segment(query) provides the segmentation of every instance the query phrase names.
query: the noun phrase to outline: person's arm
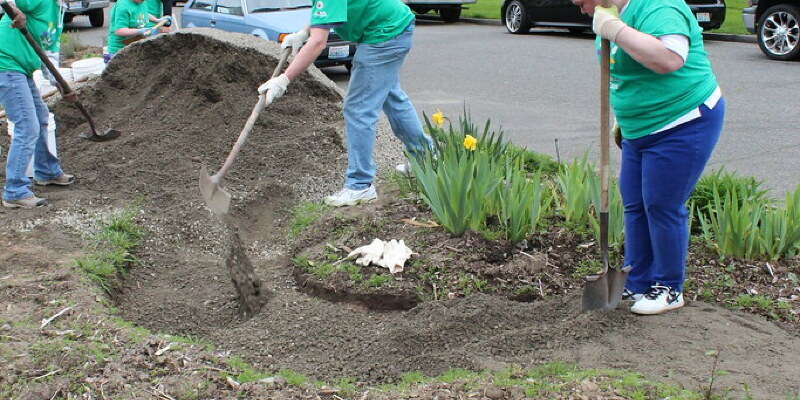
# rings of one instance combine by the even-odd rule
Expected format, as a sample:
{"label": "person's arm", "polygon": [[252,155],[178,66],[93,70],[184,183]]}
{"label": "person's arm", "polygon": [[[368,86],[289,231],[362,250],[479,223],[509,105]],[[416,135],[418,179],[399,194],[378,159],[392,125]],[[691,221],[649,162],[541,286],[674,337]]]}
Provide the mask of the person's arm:
{"label": "person's arm", "polygon": [[616,44],[635,60],[654,72],[661,74],[673,72],[679,69],[684,65],[685,61],[682,57],[666,47],[662,41],[655,37],[627,26],[618,33],[616,40]]}
{"label": "person's arm", "polygon": [[310,27],[309,39],[299,51],[287,68],[285,74],[290,80],[294,79],[305,71],[316,59],[326,47],[329,34],[329,28],[320,28]]}
{"label": "person's arm", "polygon": [[594,11],[593,22],[593,30],[603,38],[614,42],[636,61],[654,72],[663,74],[675,71],[683,66],[685,60],[675,52],[667,48],[663,42],[654,36],[637,30],[629,26],[621,20],[616,7],[603,7],[597,6]]}

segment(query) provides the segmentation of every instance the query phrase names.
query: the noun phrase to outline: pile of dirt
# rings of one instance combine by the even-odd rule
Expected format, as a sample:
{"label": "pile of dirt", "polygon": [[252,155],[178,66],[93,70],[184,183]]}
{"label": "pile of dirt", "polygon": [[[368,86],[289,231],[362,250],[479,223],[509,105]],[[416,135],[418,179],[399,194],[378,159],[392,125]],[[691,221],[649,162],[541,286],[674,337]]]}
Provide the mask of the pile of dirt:
{"label": "pile of dirt", "polygon": [[[137,203],[143,210],[138,219],[148,231],[144,244],[136,252],[142,263],[134,266],[114,301],[125,319],[155,331],[202,338],[253,363],[257,368],[274,371],[285,367],[318,379],[354,378],[371,383],[392,381],[408,370],[436,374],[455,367],[482,369],[517,364],[528,366],[553,361],[576,362],[579,366],[625,368],[695,388],[707,380],[711,366],[706,350],[720,350],[719,368],[729,373],[717,379],[717,387],[737,388],[744,381],[757,399],[798,389],[796,378],[800,373],[796,358],[800,351],[796,337],[757,317],[698,302],[666,316],[639,318],[622,309],[613,312],[581,314],[577,291],[531,303],[514,302],[502,296],[478,294],[452,300],[425,302],[408,311],[373,311],[353,304],[328,302],[297,290],[284,233],[290,209],[302,200],[314,200],[338,188],[346,159],[341,131],[341,93],[315,69],[291,84],[289,93],[264,111],[224,185],[234,196],[230,222],[219,221],[205,209],[196,182],[202,164],[216,172],[256,101],[255,88],[271,74],[279,53],[275,45],[253,37],[202,30],[191,30],[139,42],[120,52],[99,80],[79,92],[102,128],[112,126],[124,133],[117,141],[97,145],[77,138],[87,127],[79,113],[69,104],[56,103],[53,108],[59,127],[59,150],[65,169],[79,176],[71,189],[36,189],[54,204],[50,208],[6,213],[2,225],[21,232],[47,220],[80,230],[88,224],[79,217]],[[245,254],[260,280],[260,311],[248,319],[242,318],[226,262],[233,247],[237,259]],[[395,140],[382,130],[376,149],[377,163],[384,169],[401,156]],[[226,223],[236,225],[242,243],[239,248]],[[68,209],[70,217],[59,219],[59,211]]]}

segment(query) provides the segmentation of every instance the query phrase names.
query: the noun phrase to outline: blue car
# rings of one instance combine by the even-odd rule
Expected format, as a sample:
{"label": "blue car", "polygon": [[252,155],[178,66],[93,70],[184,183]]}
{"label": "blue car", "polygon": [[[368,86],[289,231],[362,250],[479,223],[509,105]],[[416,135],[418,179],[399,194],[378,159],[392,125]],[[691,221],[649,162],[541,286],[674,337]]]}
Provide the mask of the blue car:
{"label": "blue car", "polygon": [[[272,41],[281,42],[285,36],[306,27],[310,22],[311,0],[188,0],[182,10],[180,22],[182,28],[197,27],[209,27],[231,32],[250,34]],[[354,43],[342,39],[332,30],[329,36],[327,46],[315,61],[317,67],[343,65],[350,69],[356,48]]]}

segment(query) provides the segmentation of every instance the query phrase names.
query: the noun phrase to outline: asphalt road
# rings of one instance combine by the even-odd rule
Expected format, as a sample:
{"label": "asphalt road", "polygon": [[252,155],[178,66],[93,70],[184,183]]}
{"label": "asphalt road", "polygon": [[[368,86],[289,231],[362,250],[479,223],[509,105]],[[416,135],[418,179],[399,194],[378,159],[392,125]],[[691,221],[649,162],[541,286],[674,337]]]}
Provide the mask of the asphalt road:
{"label": "asphalt road", "polygon": [[[566,160],[581,156],[588,151],[591,159],[597,159],[599,120],[599,67],[594,55],[592,35],[575,36],[564,32],[539,30],[526,35],[509,35],[502,27],[462,23],[445,25],[437,22],[418,21],[414,47],[404,66],[402,84],[420,113],[432,114],[439,110],[456,122],[466,106],[474,123],[481,125],[490,118],[494,127],[501,128],[514,143],[556,157],[556,138],[561,159]],[[705,44],[727,103],[725,128],[707,170],[722,168],[763,179],[775,196],[781,197],[800,182],[800,62],[787,63],[767,60],[753,43],[706,41]],[[87,17],[77,17],[67,28],[77,29],[84,44],[101,46],[108,28],[90,28]],[[346,88],[348,75],[342,66],[322,70],[342,88]],[[619,152],[612,148],[612,169],[617,164]]]}

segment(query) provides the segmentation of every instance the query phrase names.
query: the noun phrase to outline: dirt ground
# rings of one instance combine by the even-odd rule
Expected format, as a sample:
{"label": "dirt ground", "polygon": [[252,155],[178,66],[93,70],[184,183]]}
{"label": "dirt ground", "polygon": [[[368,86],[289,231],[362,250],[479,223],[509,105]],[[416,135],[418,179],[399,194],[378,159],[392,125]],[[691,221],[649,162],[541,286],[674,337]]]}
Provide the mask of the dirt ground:
{"label": "dirt ground", "polygon": [[[70,104],[53,104],[58,127],[59,151],[65,170],[77,175],[77,183],[68,189],[37,188],[52,204],[37,210],[10,210],[0,213],[0,276],[0,308],[3,354],[25,349],[24,335],[37,329],[14,321],[46,319],[65,307],[55,297],[67,297],[77,304],[75,310],[65,314],[72,321],[89,320],[102,326],[91,310],[105,304],[104,295],[81,299],[87,284],[75,277],[69,261],[83,253],[81,234],[96,230],[97,218],[126,205],[141,204],[140,223],[148,230],[144,243],[135,253],[143,262],[133,267],[112,302],[123,319],[156,332],[200,338],[217,346],[219,354],[235,354],[262,370],[292,369],[315,379],[351,378],[370,384],[396,381],[403,372],[418,371],[432,375],[457,367],[473,369],[531,366],[551,361],[574,362],[586,368],[620,368],[644,373],[646,377],[695,389],[707,382],[712,367],[707,350],[719,350],[719,369],[728,372],[715,383],[741,396],[744,384],[755,399],[770,399],[795,394],[800,390],[800,343],[796,335],[758,316],[695,300],[683,309],[664,316],[636,317],[623,308],[607,313],[580,313],[580,292],[576,289],[534,303],[478,293],[449,300],[424,302],[409,310],[372,310],[355,303],[330,302],[298,291],[286,236],[291,208],[303,200],[316,200],[340,187],[346,158],[341,131],[341,93],[318,70],[293,82],[288,94],[263,112],[240,157],[222,184],[234,195],[230,218],[222,222],[205,209],[196,183],[202,164],[216,172],[255,103],[255,88],[268,77],[276,62],[277,49],[257,39],[196,30],[145,41],[122,51],[99,80],[79,92],[102,129],[111,125],[124,133],[118,141],[98,144],[76,138],[88,126]],[[186,370],[170,375],[174,363],[188,362],[153,355],[166,344],[143,341],[138,352],[102,365],[96,376],[116,385],[146,385],[148,367],[166,370],[160,381],[164,391],[190,376]],[[225,263],[235,242],[230,227],[235,227],[261,285],[262,307],[252,318],[242,317]],[[376,149],[379,168],[390,168],[399,158],[399,149],[383,131]],[[6,381],[32,368],[19,362],[4,366]],[[48,398],[62,377],[55,372],[48,381],[50,393],[20,398]],[[282,398],[304,398],[306,394],[279,387]],[[195,363],[211,356],[198,349],[186,352]],[[383,199],[363,210],[371,213],[387,201]],[[126,341],[98,328],[96,334]],[[9,141],[4,135],[0,143],[6,149]],[[51,373],[42,369],[34,377]]]}

